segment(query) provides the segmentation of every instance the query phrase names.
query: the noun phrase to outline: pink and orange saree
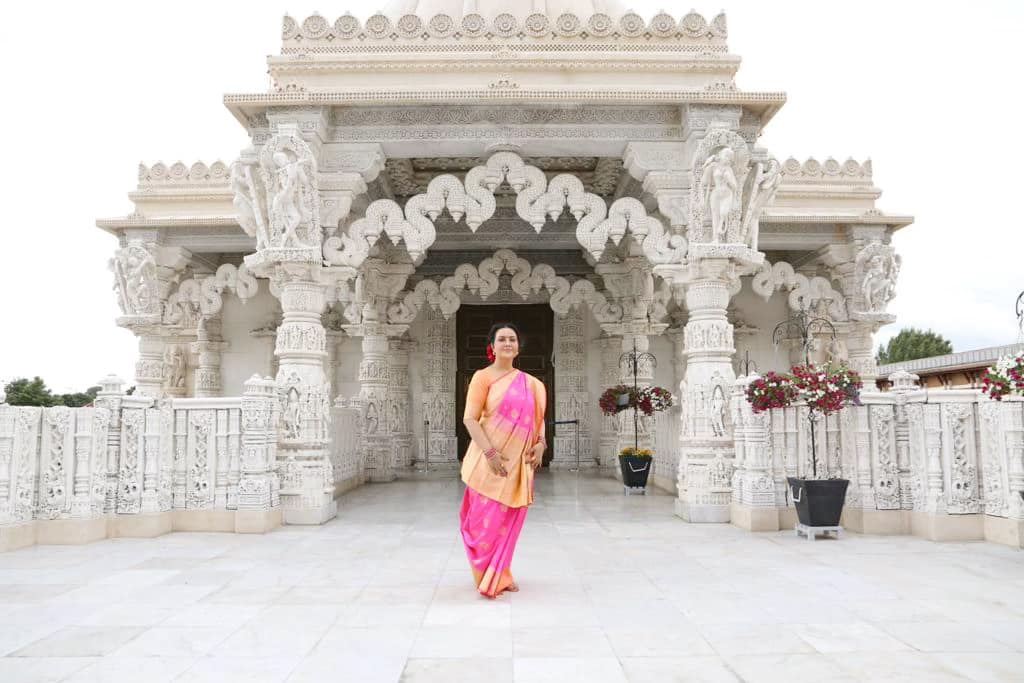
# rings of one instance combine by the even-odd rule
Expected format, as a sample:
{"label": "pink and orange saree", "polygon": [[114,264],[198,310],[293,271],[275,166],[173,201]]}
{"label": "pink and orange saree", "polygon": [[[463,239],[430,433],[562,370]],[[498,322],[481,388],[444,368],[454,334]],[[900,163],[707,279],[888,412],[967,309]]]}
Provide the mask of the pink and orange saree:
{"label": "pink and orange saree", "polygon": [[511,573],[511,561],[528,507],[533,501],[533,468],[524,461],[527,453],[543,434],[547,398],[545,388],[539,380],[518,369],[492,380],[489,371],[476,372],[470,383],[466,401],[465,418],[479,421],[490,442],[498,451],[508,475],[502,478],[492,472],[479,446],[471,442],[462,464],[461,475],[467,486],[460,512],[461,532],[478,591],[487,597],[494,598],[514,584]]}

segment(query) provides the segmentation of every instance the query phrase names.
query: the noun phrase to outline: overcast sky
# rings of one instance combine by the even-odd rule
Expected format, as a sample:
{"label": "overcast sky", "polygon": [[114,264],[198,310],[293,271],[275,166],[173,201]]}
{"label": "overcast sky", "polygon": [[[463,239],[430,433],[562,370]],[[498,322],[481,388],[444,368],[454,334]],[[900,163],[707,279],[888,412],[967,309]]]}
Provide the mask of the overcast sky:
{"label": "overcast sky", "polygon": [[[365,19],[378,3],[215,0],[170,2],[16,3],[0,24],[0,49],[6,85],[1,114],[7,152],[2,168],[3,252],[0,286],[4,326],[0,341],[0,380],[39,375],[58,391],[83,390],[111,371],[132,382],[137,343],[131,333],[114,325],[118,312],[107,262],[116,247],[116,239],[95,227],[94,219],[130,213],[126,193],[136,187],[138,163],[232,160],[248,142],[243,130],[221,103],[222,93],[263,91],[267,86],[265,56],[280,51],[280,17],[287,12],[300,20],[317,9],[331,21],[347,10]],[[787,91],[788,103],[769,125],[761,143],[777,157],[873,159],[875,183],[885,191],[878,205],[889,212],[914,215],[917,221],[894,238],[904,261],[896,298],[890,308],[900,319],[877,336],[881,341],[903,326],[929,327],[951,339],[957,351],[1017,341],[1014,301],[1024,282],[1016,255],[1024,146],[1020,132],[1020,42],[1024,32],[1024,3],[798,2],[728,2],[729,48],[744,59],[737,81],[742,90]],[[627,4],[649,19],[666,3],[637,0]],[[710,19],[723,5],[696,3],[696,9]],[[687,9],[675,3],[677,18]]]}

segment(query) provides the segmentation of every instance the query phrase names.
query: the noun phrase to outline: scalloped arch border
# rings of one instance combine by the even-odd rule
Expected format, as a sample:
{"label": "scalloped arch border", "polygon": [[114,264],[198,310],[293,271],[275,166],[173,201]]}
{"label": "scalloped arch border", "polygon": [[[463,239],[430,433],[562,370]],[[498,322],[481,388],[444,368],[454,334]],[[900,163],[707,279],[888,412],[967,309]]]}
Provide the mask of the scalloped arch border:
{"label": "scalloped arch border", "polygon": [[578,242],[595,261],[599,260],[609,239],[617,246],[628,232],[638,241],[644,254],[652,264],[682,263],[687,251],[686,238],[673,234],[657,219],[649,215],[641,202],[634,198],[621,198],[608,206],[600,196],[586,192],[580,179],[569,173],[557,175],[549,183],[543,171],[527,164],[514,152],[496,152],[483,164],[468,171],[464,182],[450,174],[438,175],[429,182],[426,192],[411,197],[403,208],[391,199],[376,200],[368,206],[363,216],[352,223],[347,230],[326,240],[322,249],[327,264],[359,268],[368,257],[370,250],[384,234],[395,246],[403,242],[414,265],[420,264],[437,237],[434,221],[446,210],[456,223],[464,217],[472,232],[493,215],[496,209],[495,190],[506,181],[516,192],[516,213],[540,233],[547,221],[557,219],[567,208],[577,221],[576,237]]}
{"label": "scalloped arch border", "polygon": [[588,306],[598,323],[616,323],[622,319],[624,309],[618,304],[611,301],[588,280],[581,279],[571,283],[564,277],[557,275],[553,267],[544,263],[533,265],[509,249],[501,249],[475,266],[470,263],[460,264],[450,276],[444,278],[439,284],[433,280],[423,280],[387,309],[388,323],[408,324],[414,321],[424,306],[428,306],[440,312],[447,320],[462,306],[462,294],[467,290],[485,299],[496,292],[500,284],[500,277],[504,272],[512,275],[511,289],[525,299],[543,289],[549,292],[549,304],[557,316],[562,317],[578,306]]}

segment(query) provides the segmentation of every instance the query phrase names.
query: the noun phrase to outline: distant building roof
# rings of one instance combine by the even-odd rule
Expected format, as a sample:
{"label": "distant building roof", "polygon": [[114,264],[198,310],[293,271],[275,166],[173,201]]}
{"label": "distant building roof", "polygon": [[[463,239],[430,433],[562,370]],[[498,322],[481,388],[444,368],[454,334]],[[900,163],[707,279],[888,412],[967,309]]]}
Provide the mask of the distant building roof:
{"label": "distant building roof", "polygon": [[927,373],[931,374],[966,369],[985,367],[992,365],[1003,356],[1017,354],[1024,348],[1024,343],[990,347],[925,358],[909,361],[878,365],[878,375],[883,378],[898,370],[902,370],[916,374]]}

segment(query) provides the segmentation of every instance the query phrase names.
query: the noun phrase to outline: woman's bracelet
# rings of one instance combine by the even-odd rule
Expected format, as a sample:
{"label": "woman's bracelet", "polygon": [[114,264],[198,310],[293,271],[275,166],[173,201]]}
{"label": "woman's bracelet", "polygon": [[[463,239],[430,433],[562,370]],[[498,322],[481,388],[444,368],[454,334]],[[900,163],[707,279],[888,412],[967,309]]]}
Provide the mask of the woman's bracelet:
{"label": "woman's bracelet", "polygon": [[545,449],[549,446],[548,445],[544,436],[541,436],[538,440],[535,445],[542,445]]}
{"label": "woman's bracelet", "polygon": [[492,447],[484,451],[484,456],[489,460],[499,456],[499,453],[497,449]]}

